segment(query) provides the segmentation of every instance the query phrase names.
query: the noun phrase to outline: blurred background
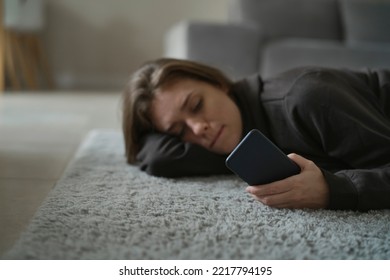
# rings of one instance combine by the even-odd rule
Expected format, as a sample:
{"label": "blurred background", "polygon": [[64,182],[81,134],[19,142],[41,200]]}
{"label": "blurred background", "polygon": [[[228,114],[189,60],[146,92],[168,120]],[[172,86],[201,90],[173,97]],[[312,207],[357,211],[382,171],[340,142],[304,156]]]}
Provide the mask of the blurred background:
{"label": "blurred background", "polygon": [[[42,70],[40,82],[43,87],[47,87],[47,79],[52,79],[52,84],[58,89],[116,89],[122,87],[129,74],[144,61],[163,56],[163,38],[168,29],[177,22],[186,19],[203,20],[219,22],[225,22],[227,15],[227,0],[158,0],[48,0],[3,0],[3,27],[6,34],[21,35],[32,35],[39,38],[43,54],[43,59],[47,65],[42,67],[49,67],[50,74]],[[19,38],[19,46],[11,36],[5,36],[6,41],[2,41],[3,52],[10,40],[14,55],[18,47],[26,47],[26,42]],[[10,69],[5,72],[5,88],[10,89],[12,85]],[[26,88],[27,80],[19,77],[22,88]],[[18,67],[18,61],[14,61],[14,67]],[[10,50],[4,53],[10,57]],[[7,64],[7,56],[2,63]]]}
{"label": "blurred background", "polygon": [[120,132],[121,120],[120,111],[120,94],[130,74],[146,60],[154,59],[163,55],[164,44],[163,39],[166,32],[175,23],[185,19],[204,20],[216,22],[225,22],[227,10],[227,0],[21,0],[0,0],[1,15],[0,42],[0,226],[0,256],[13,245],[47,195],[54,186],[73,157],[82,141],[91,130],[100,129],[108,129]]}
{"label": "blurred background", "polygon": [[369,67],[390,69],[390,0],[0,0],[0,227],[0,256],[13,245],[49,192],[56,184],[88,133],[93,130],[109,129],[121,134],[121,93],[130,74],[146,61],[160,57],[166,54],[173,57],[193,59],[219,67],[235,79],[257,72],[265,78],[288,68],[306,65],[356,68]]}

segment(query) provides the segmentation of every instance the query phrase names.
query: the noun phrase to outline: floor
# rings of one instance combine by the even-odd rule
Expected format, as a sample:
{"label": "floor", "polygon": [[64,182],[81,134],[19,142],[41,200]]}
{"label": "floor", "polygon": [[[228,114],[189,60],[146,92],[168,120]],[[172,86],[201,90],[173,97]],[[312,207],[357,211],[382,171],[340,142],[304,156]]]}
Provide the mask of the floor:
{"label": "floor", "polygon": [[13,245],[49,192],[53,188],[76,151],[80,143],[89,131],[96,128],[105,128],[120,129],[120,92],[114,92],[8,92],[0,93],[0,256]]}

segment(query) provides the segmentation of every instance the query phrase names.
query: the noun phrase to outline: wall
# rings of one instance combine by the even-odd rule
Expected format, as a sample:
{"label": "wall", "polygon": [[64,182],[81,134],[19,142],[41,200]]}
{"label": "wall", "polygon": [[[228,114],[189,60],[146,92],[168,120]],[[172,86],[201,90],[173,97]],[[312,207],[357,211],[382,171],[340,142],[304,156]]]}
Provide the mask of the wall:
{"label": "wall", "polygon": [[163,38],[166,31],[176,22],[187,19],[214,21],[226,21],[227,11],[227,0],[96,0],[47,0],[47,19],[43,37],[58,88],[69,89],[121,89],[130,73],[146,60],[153,59],[163,55]]}

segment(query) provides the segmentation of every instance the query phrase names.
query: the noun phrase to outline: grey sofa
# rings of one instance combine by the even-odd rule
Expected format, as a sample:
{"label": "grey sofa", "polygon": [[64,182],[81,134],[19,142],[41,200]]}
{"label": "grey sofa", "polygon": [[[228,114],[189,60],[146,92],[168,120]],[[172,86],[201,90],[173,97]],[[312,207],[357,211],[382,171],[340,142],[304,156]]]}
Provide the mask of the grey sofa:
{"label": "grey sofa", "polygon": [[367,67],[372,68],[385,68],[390,69],[390,0],[229,0],[229,9],[228,24],[190,21],[179,22],[168,31],[165,40],[165,56],[169,57],[190,59],[210,64],[220,68],[233,78],[240,78],[259,71],[265,78],[294,67],[308,65],[349,68],[354,69]]}

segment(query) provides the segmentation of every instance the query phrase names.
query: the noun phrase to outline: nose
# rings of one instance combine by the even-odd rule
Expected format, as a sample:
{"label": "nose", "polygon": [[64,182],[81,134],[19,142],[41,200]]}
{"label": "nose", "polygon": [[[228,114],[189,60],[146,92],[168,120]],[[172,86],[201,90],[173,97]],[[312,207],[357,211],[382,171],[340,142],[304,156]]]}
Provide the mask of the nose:
{"label": "nose", "polygon": [[209,127],[208,123],[206,121],[199,119],[189,119],[187,122],[188,127],[191,129],[194,135],[198,135],[199,136],[207,132],[207,131]]}

